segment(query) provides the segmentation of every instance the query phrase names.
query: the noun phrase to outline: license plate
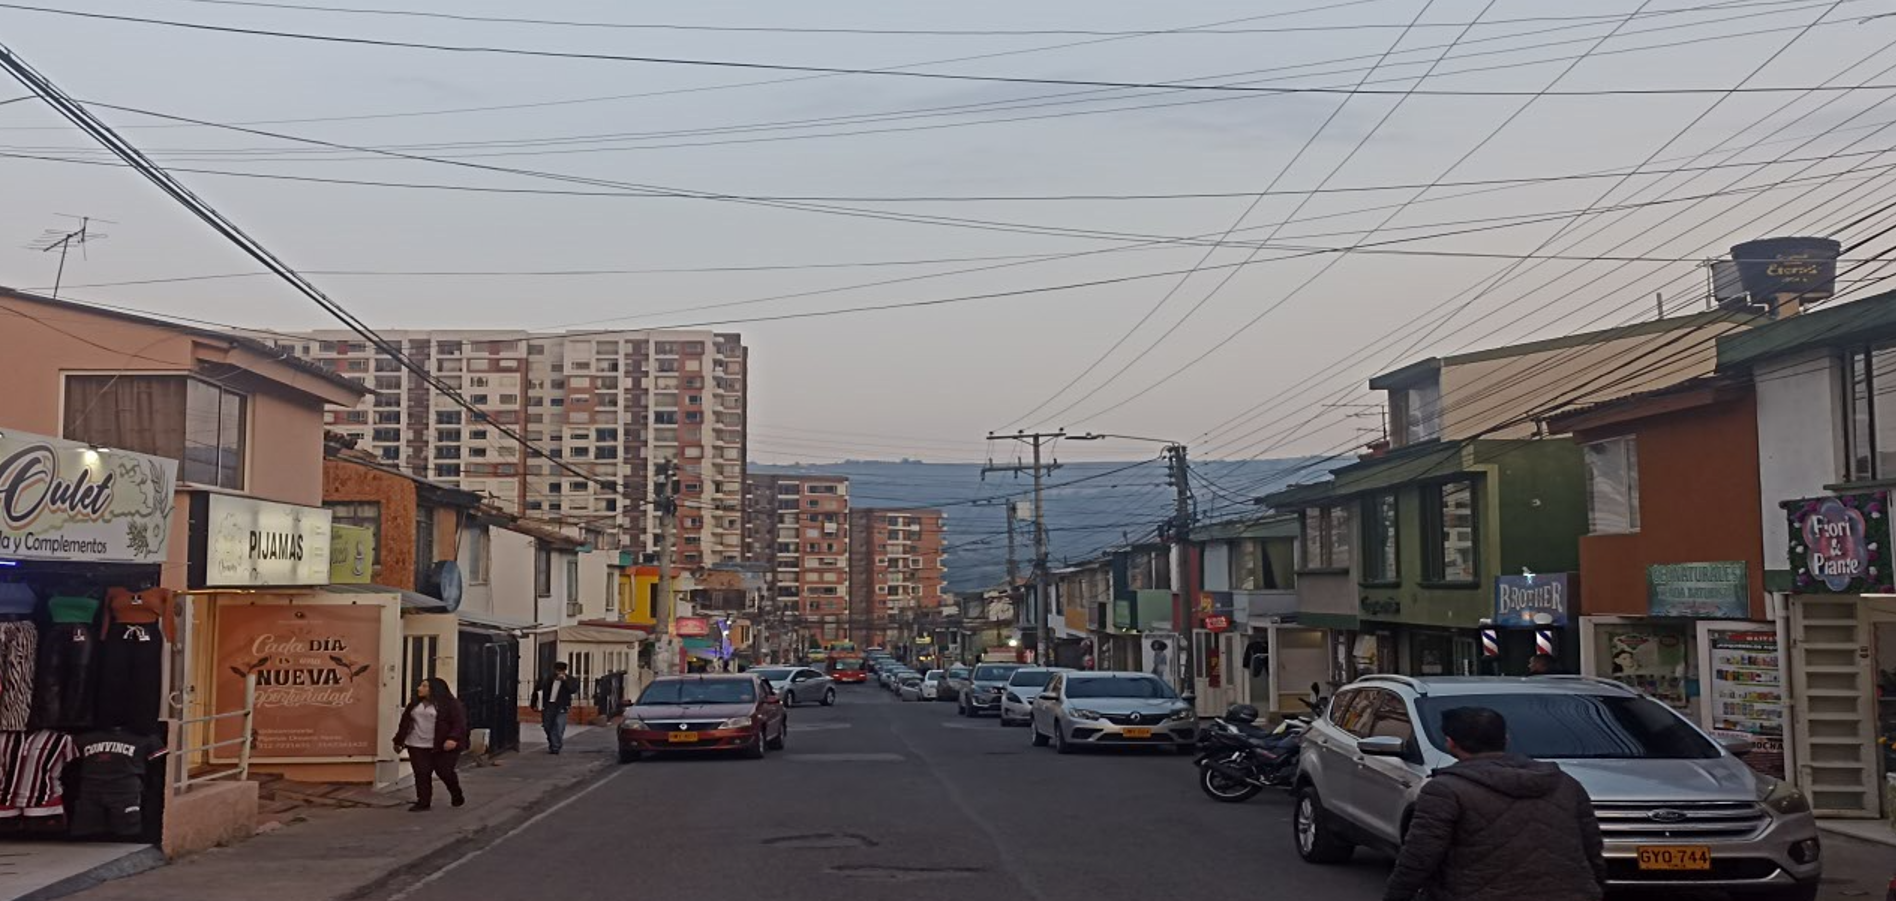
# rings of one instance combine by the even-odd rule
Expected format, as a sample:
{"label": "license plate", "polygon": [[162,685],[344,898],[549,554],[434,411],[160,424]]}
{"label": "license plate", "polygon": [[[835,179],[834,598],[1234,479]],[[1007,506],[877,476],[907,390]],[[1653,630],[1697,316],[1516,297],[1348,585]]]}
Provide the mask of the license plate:
{"label": "license plate", "polygon": [[667,740],[671,743],[687,743],[696,742],[699,737],[698,732],[670,732]]}
{"label": "license plate", "polygon": [[1152,737],[1153,730],[1149,728],[1127,728],[1123,730],[1124,736],[1128,738],[1143,739]]}
{"label": "license plate", "polygon": [[1711,870],[1711,856],[1708,846],[1642,846],[1637,849],[1638,868],[1642,870],[1689,871]]}

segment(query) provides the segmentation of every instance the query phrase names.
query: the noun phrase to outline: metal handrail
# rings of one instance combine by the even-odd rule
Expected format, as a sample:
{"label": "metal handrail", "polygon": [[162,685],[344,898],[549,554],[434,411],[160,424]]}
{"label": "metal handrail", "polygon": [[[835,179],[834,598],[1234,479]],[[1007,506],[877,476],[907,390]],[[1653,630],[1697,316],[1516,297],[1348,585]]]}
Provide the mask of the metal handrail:
{"label": "metal handrail", "polygon": [[[173,721],[172,746],[169,750],[174,768],[173,785],[178,794],[186,793],[192,785],[212,781],[234,775],[240,781],[247,780],[254,737],[254,721],[256,690],[256,674],[252,673],[245,676],[243,706],[238,710]],[[193,745],[184,744],[187,727],[242,717],[242,732],[238,738]],[[240,744],[237,765],[232,768],[193,776],[189,774],[189,755]]]}

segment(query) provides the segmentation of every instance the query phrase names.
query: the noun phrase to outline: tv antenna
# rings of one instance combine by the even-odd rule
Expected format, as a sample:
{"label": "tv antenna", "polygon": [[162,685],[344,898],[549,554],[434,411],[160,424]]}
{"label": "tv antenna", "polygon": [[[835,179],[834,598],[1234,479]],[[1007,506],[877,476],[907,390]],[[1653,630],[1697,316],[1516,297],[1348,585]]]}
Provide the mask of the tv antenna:
{"label": "tv antenna", "polygon": [[107,238],[109,234],[90,228],[93,221],[110,224],[119,224],[115,221],[67,214],[56,214],[67,218],[79,220],[79,228],[70,230],[57,228],[43,230],[39,237],[25,245],[25,249],[46,252],[59,251],[59,262],[51,295],[56,300],[63,280],[63,272],[70,249],[80,247],[83,257],[89,259],[85,247],[90,242]]}

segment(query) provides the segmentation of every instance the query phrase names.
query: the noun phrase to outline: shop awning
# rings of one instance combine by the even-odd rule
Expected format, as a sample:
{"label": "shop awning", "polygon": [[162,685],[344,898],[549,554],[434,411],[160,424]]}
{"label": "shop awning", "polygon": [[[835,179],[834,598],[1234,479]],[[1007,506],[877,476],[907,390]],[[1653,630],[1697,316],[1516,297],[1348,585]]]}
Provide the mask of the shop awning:
{"label": "shop awning", "polygon": [[399,596],[402,610],[406,612],[431,613],[451,613],[445,601],[412,591],[396,587],[370,584],[332,584],[322,589],[328,592],[338,594],[374,594]]}
{"label": "shop awning", "polygon": [[553,635],[559,641],[619,644],[634,644],[645,640],[649,637],[646,631],[589,625],[560,626]]}
{"label": "shop awning", "polygon": [[465,610],[457,610],[456,615],[463,626],[473,626],[491,630],[507,632],[523,631],[531,629],[534,624],[496,616],[482,612],[472,612]]}

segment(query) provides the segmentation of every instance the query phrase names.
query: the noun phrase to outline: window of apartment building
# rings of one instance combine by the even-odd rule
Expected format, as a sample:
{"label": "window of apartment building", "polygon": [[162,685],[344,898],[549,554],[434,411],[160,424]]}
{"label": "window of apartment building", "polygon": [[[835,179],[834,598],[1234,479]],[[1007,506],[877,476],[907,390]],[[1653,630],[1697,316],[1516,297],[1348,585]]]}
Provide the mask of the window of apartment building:
{"label": "window of apartment building", "polygon": [[1477,579],[1477,521],[1474,484],[1469,481],[1457,481],[1428,486],[1423,489],[1426,547],[1424,579],[1437,582],[1472,583]]}
{"label": "window of apartment building", "polygon": [[458,429],[451,429],[443,428],[436,430],[435,437],[435,441],[446,443],[459,443],[462,439],[462,432]]}
{"label": "window of apartment building", "polygon": [[703,342],[699,341],[693,341],[684,343],[683,352],[692,355],[702,355],[705,351],[705,346]]}
{"label": "window of apartment building", "polygon": [[386,357],[377,357],[374,362],[373,370],[377,373],[398,373],[402,371],[401,364],[396,360]]}
{"label": "window of apartment building", "polygon": [[365,411],[351,410],[344,413],[342,419],[344,422],[352,424],[366,424],[368,420],[368,413]]}
{"label": "window of apartment building", "polygon": [[467,456],[472,459],[486,459],[489,455],[489,449],[481,446],[474,446],[467,449]]}
{"label": "window of apartment building", "polygon": [[375,376],[373,383],[375,391],[399,391],[403,385],[400,376]]}
{"label": "window of apartment building", "polygon": [[1582,451],[1586,469],[1589,530],[1590,534],[1612,534],[1636,532],[1640,530],[1638,464],[1636,439],[1628,436],[1582,445]]}
{"label": "window of apartment building", "polygon": [[461,473],[461,467],[457,464],[437,464],[434,468],[434,473],[437,478],[458,478]]}
{"label": "window of apartment building", "polygon": [[91,375],[67,377],[63,436],[71,440],[180,460],[179,478],[182,482],[239,490],[244,488],[247,397],[204,380],[182,376]]}
{"label": "window of apartment building", "polygon": [[436,411],[435,418],[436,425],[461,425],[463,421],[463,413],[459,410],[442,410]]}
{"label": "window of apartment building", "polygon": [[590,456],[592,448],[582,445],[569,448],[569,456],[576,458],[586,458]]}
{"label": "window of apartment building", "polygon": [[488,404],[490,399],[488,394],[484,393],[477,393],[469,395],[469,402],[478,406],[483,406]]}
{"label": "window of apartment building", "polygon": [[400,448],[395,446],[385,446],[379,449],[378,454],[379,459],[385,462],[395,462],[400,460]]}
{"label": "window of apartment building", "polygon": [[1398,537],[1398,505],[1396,495],[1392,492],[1372,496],[1365,501],[1363,532],[1365,555],[1363,579],[1369,582],[1394,582],[1399,580]]}
{"label": "window of apartment building", "polygon": [[1311,569],[1348,569],[1352,563],[1352,548],[1354,541],[1352,504],[1329,505],[1305,510],[1303,543],[1304,567]]}
{"label": "window of apartment building", "polygon": [[436,345],[436,353],[443,355],[459,355],[462,351],[462,343],[459,341],[439,341]]}
{"label": "window of apartment building", "polygon": [[652,415],[654,424],[661,425],[676,425],[679,421],[678,415],[676,411],[654,411]]}
{"label": "window of apartment building", "polygon": [[374,396],[373,406],[378,409],[398,409],[401,405],[401,400],[400,395],[389,393],[379,393]]}
{"label": "window of apartment building", "polygon": [[372,430],[371,436],[373,441],[378,442],[399,442],[401,439],[401,432],[399,428],[377,428]]}
{"label": "window of apartment building", "polygon": [[1405,446],[1435,440],[1440,437],[1442,412],[1439,382],[1430,381],[1390,391],[1391,423],[1396,432],[1397,446]]}
{"label": "window of apartment building", "polygon": [[374,415],[374,422],[378,425],[400,425],[402,417],[400,411],[377,411]]}
{"label": "window of apartment building", "polygon": [[318,343],[318,349],[320,353],[330,354],[336,352],[336,342],[323,341]]}
{"label": "window of apartment building", "polygon": [[452,445],[439,445],[433,448],[433,454],[435,459],[440,460],[457,460],[461,459],[461,447]]}

